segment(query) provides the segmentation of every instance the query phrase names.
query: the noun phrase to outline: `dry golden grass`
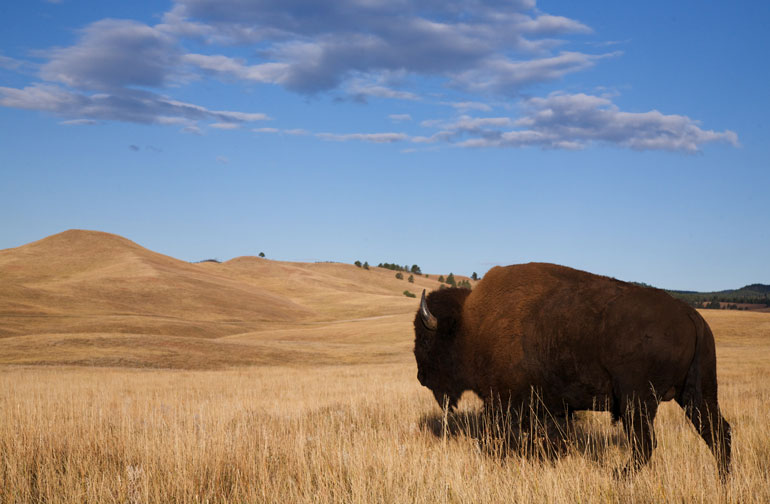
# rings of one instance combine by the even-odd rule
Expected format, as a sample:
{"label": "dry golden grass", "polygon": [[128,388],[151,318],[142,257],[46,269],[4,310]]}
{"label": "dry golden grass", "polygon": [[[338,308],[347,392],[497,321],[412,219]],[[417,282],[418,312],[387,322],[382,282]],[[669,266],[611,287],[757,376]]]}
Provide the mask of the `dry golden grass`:
{"label": "dry golden grass", "polygon": [[721,404],[734,432],[734,473],[724,487],[719,484],[713,458],[674,403],[664,403],[656,422],[659,443],[650,465],[632,478],[617,478],[613,472],[625,463],[628,451],[619,426],[612,426],[607,413],[581,413],[557,456],[546,458],[501,449],[495,438],[488,440],[472,428],[479,401],[465,395],[460,412],[443,430],[442,415],[429,393],[416,382],[414,363],[406,350],[394,363],[338,366],[268,366],[209,371],[135,370],[101,368],[0,366],[0,502],[613,502],[770,502],[770,429],[765,415],[770,398],[770,315],[704,311],[718,339]]}
{"label": "dry golden grass", "polygon": [[[403,297],[400,291],[437,287],[435,280],[418,277],[415,285],[395,279],[391,270],[364,271],[348,265],[283,263],[242,257],[224,264],[191,265],[153,253],[113,235],[73,232],[0,253],[0,504],[20,502],[309,502],[395,503],[474,502],[710,502],[770,503],[770,429],[766,418],[770,395],[770,314],[703,310],[717,338],[721,405],[733,428],[734,472],[725,486],[719,483],[713,458],[675,404],[664,403],[656,420],[658,447],[649,466],[630,479],[615,475],[629,457],[621,427],[611,424],[608,413],[581,413],[569,427],[561,424],[528,433],[528,438],[546,435],[548,440],[513,448],[480,427],[479,400],[466,393],[458,414],[444,416],[427,390],[418,385],[411,347],[415,300]],[[83,251],[94,256],[84,264]]]}

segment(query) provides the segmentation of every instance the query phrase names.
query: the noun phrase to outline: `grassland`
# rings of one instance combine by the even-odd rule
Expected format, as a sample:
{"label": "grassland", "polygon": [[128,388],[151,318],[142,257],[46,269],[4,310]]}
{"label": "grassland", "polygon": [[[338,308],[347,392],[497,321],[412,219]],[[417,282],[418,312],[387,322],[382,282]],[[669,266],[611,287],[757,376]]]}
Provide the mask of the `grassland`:
{"label": "grassland", "polygon": [[[608,413],[580,413],[571,426],[562,424],[526,433],[549,438],[521,448],[509,447],[479,427],[479,400],[467,393],[457,415],[444,415],[428,391],[418,385],[411,347],[414,301],[399,295],[407,284],[392,277],[391,272],[367,272],[350,266],[286,264],[246,258],[231,264],[182,265],[135,250],[127,255],[139,271],[136,284],[113,280],[124,272],[108,259],[101,274],[64,265],[52,272],[69,271],[66,277],[14,272],[15,306],[0,291],[0,313],[15,313],[22,318],[0,320],[5,337],[0,339],[0,503],[31,502],[351,502],[355,503],[514,502],[770,502],[770,428],[766,419],[770,397],[770,314],[732,311],[702,311],[717,339],[721,405],[733,427],[734,471],[727,484],[720,485],[713,458],[675,404],[664,403],[656,420],[658,446],[650,464],[631,479],[616,475],[629,456],[620,426],[611,424]],[[258,317],[234,307],[204,310],[208,297],[223,295],[196,289],[196,281],[205,286],[228,285],[250,299],[265,298],[293,314],[283,319],[257,309]],[[187,282],[186,298],[193,308],[185,315],[157,315],[146,298],[170,283]],[[97,298],[110,293],[125,309],[119,314],[112,307],[68,298],[68,287],[81,295],[93,281],[78,284],[77,274],[103,278]],[[23,263],[0,250],[0,272],[10,279],[8,264],[30,268],[31,258]],[[148,292],[138,288],[154,275],[159,278]]]}

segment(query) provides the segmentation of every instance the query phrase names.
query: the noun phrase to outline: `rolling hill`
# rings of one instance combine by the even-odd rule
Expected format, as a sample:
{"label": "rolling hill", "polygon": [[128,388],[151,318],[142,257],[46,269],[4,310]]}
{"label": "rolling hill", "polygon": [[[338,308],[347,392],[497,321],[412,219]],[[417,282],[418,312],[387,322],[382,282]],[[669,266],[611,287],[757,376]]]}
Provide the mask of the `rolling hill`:
{"label": "rolling hill", "polygon": [[668,290],[667,292],[673,296],[687,302],[693,306],[701,308],[721,308],[742,309],[756,311],[770,311],[770,285],[760,284],[758,283],[745,286],[738,289],[733,289],[710,292],[683,291],[677,290]]}
{"label": "rolling hill", "polygon": [[393,271],[378,268],[364,269],[341,263],[300,263],[275,261],[254,257],[239,257],[223,263],[206,262],[191,264],[149,250],[120,236],[94,231],[70,230],[20,247],[0,251],[0,337],[3,346],[0,363],[102,365],[106,366],[203,368],[236,365],[295,362],[342,363],[371,358],[400,359],[410,353],[412,319],[417,301],[402,295],[404,290],[438,289],[438,281],[415,275],[415,284],[396,279]]}

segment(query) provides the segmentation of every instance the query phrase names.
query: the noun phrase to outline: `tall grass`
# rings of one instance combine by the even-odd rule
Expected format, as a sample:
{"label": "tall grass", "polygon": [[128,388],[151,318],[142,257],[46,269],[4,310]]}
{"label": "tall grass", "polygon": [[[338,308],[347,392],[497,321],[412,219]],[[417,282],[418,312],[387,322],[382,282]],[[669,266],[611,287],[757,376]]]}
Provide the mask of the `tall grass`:
{"label": "tall grass", "polygon": [[[611,425],[608,413],[580,413],[573,423],[549,429],[524,429],[511,438],[496,432],[478,412],[479,401],[466,395],[456,415],[441,411],[414,380],[412,365],[301,368],[277,367],[227,371],[130,371],[109,369],[47,368],[3,368],[0,380],[0,502],[546,502],[770,502],[770,431],[766,418],[770,380],[767,372],[756,369],[722,385],[724,412],[734,427],[734,474],[724,487],[719,483],[713,458],[675,404],[665,403],[656,421],[658,447],[649,466],[630,479],[616,476],[630,456],[620,427]],[[551,438],[513,447],[509,440],[541,435]]]}
{"label": "tall grass", "polygon": [[703,502],[770,503],[770,428],[766,413],[770,402],[770,315],[709,312],[704,314],[717,336],[721,407],[733,430],[733,474],[723,486],[718,479],[715,460],[675,402],[663,403],[655,421],[658,443],[650,464],[632,477],[618,476],[630,457],[621,426],[612,424],[608,413],[579,412],[573,422],[524,423],[498,422],[479,413],[481,403],[469,393],[465,395],[456,414],[440,410],[428,391],[418,386],[413,358],[405,353],[400,363],[362,363],[344,366],[269,366],[212,371],[130,370],[113,368],[0,366],[0,504],[23,502],[77,503],[204,502],[376,503],[497,502]]}

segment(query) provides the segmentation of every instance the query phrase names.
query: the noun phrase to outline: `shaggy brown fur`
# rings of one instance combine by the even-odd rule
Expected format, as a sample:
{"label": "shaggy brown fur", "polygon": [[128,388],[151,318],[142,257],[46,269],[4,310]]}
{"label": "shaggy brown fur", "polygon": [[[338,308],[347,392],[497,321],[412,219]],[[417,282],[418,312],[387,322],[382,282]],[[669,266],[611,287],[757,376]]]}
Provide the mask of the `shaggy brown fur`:
{"label": "shaggy brown fur", "polygon": [[610,410],[615,418],[620,418],[632,445],[634,468],[647,464],[655,445],[653,423],[660,400],[677,400],[715,455],[722,476],[730,472],[730,426],[721,415],[717,399],[715,340],[706,322],[695,310],[658,289],[647,288],[553,264],[531,263],[490,269],[474,290],[448,289],[432,292],[426,300],[429,311],[439,320],[436,331],[427,328],[418,310],[415,320],[415,353],[420,383],[431,389],[440,405],[446,401],[453,409],[465,389],[475,392],[489,406],[500,400],[514,406],[525,404],[535,392],[553,415],[578,410]]}

